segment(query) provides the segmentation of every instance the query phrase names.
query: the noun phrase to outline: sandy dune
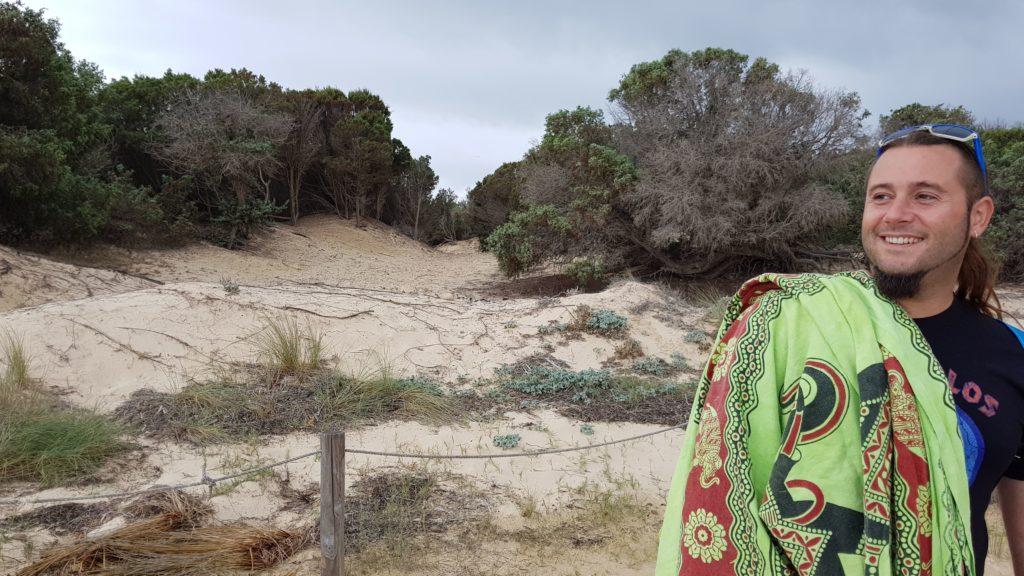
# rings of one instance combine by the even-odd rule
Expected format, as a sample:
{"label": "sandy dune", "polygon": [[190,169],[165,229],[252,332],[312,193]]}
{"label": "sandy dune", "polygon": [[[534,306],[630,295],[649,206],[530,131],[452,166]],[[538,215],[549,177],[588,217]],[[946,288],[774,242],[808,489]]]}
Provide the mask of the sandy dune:
{"label": "sandy dune", "polygon": [[35,306],[54,301],[63,301],[123,293],[154,286],[155,282],[110,270],[65,264],[5,247],[0,245],[0,313],[19,308]]}
{"label": "sandy dune", "polygon": [[[329,217],[310,217],[295,227],[277,225],[240,253],[202,244],[174,250],[111,250],[81,257],[124,272],[62,264],[0,247],[0,326],[20,335],[32,355],[33,372],[72,403],[109,412],[139,389],[173,392],[192,380],[201,380],[221,364],[254,360],[253,338],[268,321],[288,315],[323,333],[331,363],[354,372],[373,369],[378,357],[405,375],[424,375],[449,383],[489,377],[497,367],[545,352],[576,370],[599,367],[612,356],[617,341],[591,335],[573,341],[539,337],[538,328],[569,320],[578,305],[610,309],[629,318],[630,334],[650,357],[682,354],[692,367],[704,364],[704,354],[683,336],[704,328],[703,311],[659,286],[621,280],[600,293],[543,298],[490,298],[481,289],[501,280],[495,260],[470,241],[430,249],[374,224],[363,228]],[[493,496],[491,513],[499,526],[522,524],[519,503],[529,496],[544,510],[556,512],[585,483],[606,487],[627,486],[652,505],[652,521],[643,530],[640,560],[624,562],[605,548],[526,559],[518,566],[494,566],[481,572],[514,573],[519,569],[571,574],[573,565],[593,573],[641,574],[653,568],[651,541],[660,503],[669,482],[684,432],[677,430],[633,442],[595,450],[524,459],[482,459],[429,464],[466,478]],[[481,454],[499,452],[490,441],[494,434],[520,433],[523,449],[574,446],[642,434],[662,427],[642,424],[595,424],[592,437],[580,432],[580,423],[549,411],[511,412],[490,422],[440,426],[395,421],[348,432],[349,445],[371,450]],[[143,448],[96,484],[39,491],[28,485],[3,488],[0,498],[75,496],[197,481],[204,469],[212,476],[237,470],[240,462],[265,463],[318,449],[317,436],[303,433],[267,439],[262,445],[228,445],[207,449],[142,439]],[[274,479],[251,480],[211,499],[220,520],[244,519],[286,526],[313,521],[309,514],[288,510],[285,489],[299,489],[319,481],[319,462],[309,458],[277,471]],[[57,538],[38,529],[0,544],[0,568],[15,568]],[[366,471],[410,462],[351,454],[349,484]],[[1020,316],[1024,309],[1024,293],[1010,286],[1003,291],[1006,306]],[[299,554],[289,566],[303,573],[315,571],[316,552]],[[990,574],[1010,574],[997,550],[990,561]],[[0,505],[0,516],[18,513],[32,506]],[[545,569],[557,562],[567,570]]]}

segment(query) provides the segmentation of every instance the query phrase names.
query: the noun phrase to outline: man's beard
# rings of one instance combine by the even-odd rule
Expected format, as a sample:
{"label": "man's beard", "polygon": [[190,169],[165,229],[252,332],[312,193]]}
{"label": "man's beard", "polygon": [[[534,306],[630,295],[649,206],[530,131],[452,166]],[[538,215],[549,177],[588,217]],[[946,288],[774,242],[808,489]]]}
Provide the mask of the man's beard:
{"label": "man's beard", "polygon": [[926,274],[963,254],[966,250],[971,239],[968,218],[965,222],[964,241],[957,251],[943,261],[928,268],[912,272],[898,273],[891,273],[883,270],[868,258],[872,275],[881,294],[893,300],[899,300],[911,298],[917,295],[920,290],[922,281]]}
{"label": "man's beard", "polygon": [[924,270],[907,273],[889,273],[881,270],[876,267],[874,271],[874,278],[879,291],[885,296],[893,300],[898,300],[910,298],[916,296],[920,289],[922,280],[929,270]]}

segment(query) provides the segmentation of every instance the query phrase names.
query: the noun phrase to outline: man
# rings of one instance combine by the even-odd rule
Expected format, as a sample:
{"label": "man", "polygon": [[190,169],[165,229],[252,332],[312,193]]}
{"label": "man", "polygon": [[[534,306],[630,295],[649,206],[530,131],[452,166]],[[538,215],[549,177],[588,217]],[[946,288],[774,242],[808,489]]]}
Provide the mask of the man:
{"label": "man", "polygon": [[1020,459],[1024,432],[1024,337],[995,318],[1002,314],[992,286],[995,273],[977,244],[993,213],[978,134],[961,126],[939,125],[908,128],[884,138],[868,181],[861,235],[872,273],[791,276],[765,275],[747,282],[735,298],[719,333],[719,341],[698,388],[685,446],[670,492],[659,550],[658,574],[982,574],[988,546],[984,512],[997,485],[1016,573],[1024,576],[1024,465]]}
{"label": "man", "polygon": [[882,141],[881,153],[869,177],[861,239],[881,292],[898,302],[917,323],[946,372],[956,402],[970,485],[972,538],[978,574],[982,574],[989,540],[984,515],[997,483],[1016,572],[1024,576],[1024,461],[1021,457],[1024,418],[1024,334],[996,320],[1002,315],[993,287],[995,272],[977,241],[987,227],[995,207],[987,192],[980,138],[973,131],[947,126],[957,137],[970,138],[971,148],[918,128],[900,131]]}

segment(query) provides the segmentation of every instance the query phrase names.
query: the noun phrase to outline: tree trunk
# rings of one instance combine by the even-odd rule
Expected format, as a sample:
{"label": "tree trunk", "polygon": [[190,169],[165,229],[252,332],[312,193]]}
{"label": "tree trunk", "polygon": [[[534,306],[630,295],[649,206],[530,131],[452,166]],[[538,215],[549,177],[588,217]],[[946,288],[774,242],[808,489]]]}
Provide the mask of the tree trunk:
{"label": "tree trunk", "polygon": [[299,215],[298,210],[298,202],[299,190],[297,170],[293,167],[289,167],[289,187],[290,209],[291,223],[293,226],[297,224],[297,220]]}
{"label": "tree trunk", "polygon": [[415,213],[414,226],[414,239],[418,241],[419,239],[418,228],[420,217],[421,208],[422,202],[422,196],[418,196],[417,200]]}

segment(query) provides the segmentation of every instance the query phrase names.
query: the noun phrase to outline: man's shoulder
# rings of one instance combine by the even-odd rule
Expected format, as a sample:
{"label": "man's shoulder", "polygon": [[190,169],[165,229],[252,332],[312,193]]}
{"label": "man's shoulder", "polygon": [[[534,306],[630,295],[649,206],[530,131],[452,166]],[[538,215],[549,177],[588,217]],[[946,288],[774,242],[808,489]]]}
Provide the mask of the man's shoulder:
{"label": "man's shoulder", "polygon": [[755,277],[745,282],[737,294],[737,301],[745,303],[756,300],[770,300],[779,301],[782,306],[789,308],[805,306],[829,308],[861,307],[866,304],[877,304],[885,302],[877,292],[873,279],[864,271],[855,271],[830,274],[815,273],[789,274],[766,273]]}
{"label": "man's shoulder", "polygon": [[1022,349],[1024,349],[1024,330],[1013,325],[1005,321],[1000,322],[1009,329],[1011,333],[1015,336],[1017,340],[1021,345]]}

